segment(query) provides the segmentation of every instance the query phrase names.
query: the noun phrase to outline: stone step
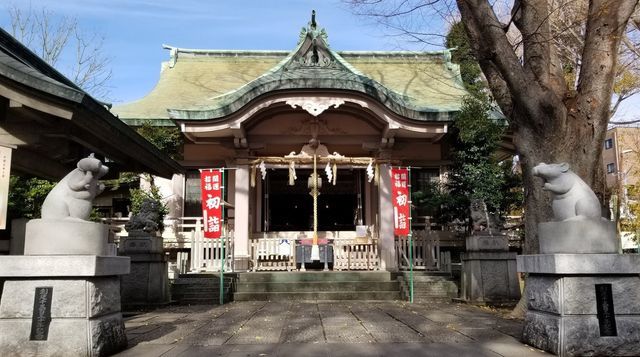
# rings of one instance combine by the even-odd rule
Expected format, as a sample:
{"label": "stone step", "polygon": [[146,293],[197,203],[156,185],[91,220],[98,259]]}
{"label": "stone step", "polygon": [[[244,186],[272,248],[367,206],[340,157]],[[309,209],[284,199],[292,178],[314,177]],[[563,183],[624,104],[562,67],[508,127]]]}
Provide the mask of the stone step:
{"label": "stone step", "polygon": [[[214,279],[219,279],[219,273],[215,273],[211,272],[209,273],[188,273],[180,274],[179,273],[178,278],[186,278],[191,279],[195,278]],[[224,278],[229,278],[231,279],[235,277],[236,273],[230,272],[223,274]]]}
{"label": "stone step", "polygon": [[[220,282],[219,275],[215,273],[200,273],[196,274],[181,274],[171,283],[171,290],[172,300],[179,305],[210,305],[219,304],[219,290]],[[232,273],[224,275],[224,291],[223,293],[225,302],[231,302],[233,281],[236,275]]]}
{"label": "stone step", "polygon": [[[415,284],[416,283],[435,283],[444,282],[455,281],[451,278],[441,277],[426,277],[414,276],[413,280]],[[408,276],[403,279],[408,282],[410,282],[410,278]]]}
{"label": "stone step", "polygon": [[[181,281],[179,282],[175,282],[170,284],[173,286],[178,287],[182,287],[199,286],[205,288],[211,288],[220,286],[220,283],[216,281],[212,281],[204,283],[202,283],[195,281]],[[222,284],[225,286],[229,286],[233,284],[233,281],[229,280],[224,280],[226,281]]]}
{"label": "stone step", "polygon": [[[189,292],[187,293],[183,293],[175,295],[172,295],[172,298],[174,298],[174,300],[185,299],[189,299],[200,298],[202,299],[217,298],[219,297],[219,292]],[[227,289],[224,293],[225,297],[229,295],[229,291]]]}
{"label": "stone step", "polygon": [[[171,290],[181,291],[200,290],[204,291],[219,290],[220,286],[219,284],[202,285],[196,284],[179,284],[177,285],[171,285]],[[231,289],[234,285],[230,282],[223,285],[223,289]]]}
{"label": "stone step", "polygon": [[[180,300],[176,302],[180,305],[218,305],[219,301],[218,297],[213,297],[209,298],[186,298],[180,299]],[[230,302],[230,299],[227,297],[225,297],[225,303]]]}
{"label": "stone step", "polygon": [[[451,276],[451,272],[441,271],[421,270],[415,270],[413,271],[414,275],[433,276]],[[407,270],[404,270],[400,272],[400,273],[408,276],[411,272]]]}
{"label": "stone step", "polygon": [[380,282],[378,281],[350,281],[346,282],[340,281],[302,281],[300,282],[262,282],[250,283],[240,282],[236,284],[236,292],[303,292],[327,292],[382,291],[399,291],[399,282],[395,281]]}
{"label": "stone step", "polygon": [[365,272],[333,272],[335,271],[323,272],[314,271],[312,272],[264,272],[238,273],[238,282],[292,282],[315,281],[367,281],[391,281],[391,274],[385,271]]}
{"label": "stone step", "polygon": [[[413,291],[414,301],[418,302],[425,301],[432,301],[435,299],[448,300],[458,297],[458,287],[453,278],[443,279],[437,278],[439,279],[428,281],[418,281],[414,280]],[[401,284],[402,294],[407,300],[409,298],[410,280],[400,275],[398,279]]]}
{"label": "stone step", "polygon": [[[451,274],[447,272],[414,272],[413,277],[414,282],[421,282],[442,281],[452,281],[454,280]],[[398,276],[400,278],[404,278],[405,281],[409,281],[411,276],[409,272],[404,272]]]}
{"label": "stone step", "polygon": [[400,298],[399,291],[368,291],[366,292],[269,292],[256,292],[246,293],[238,292],[234,293],[234,301],[266,301],[270,300],[274,301],[297,300],[396,300]]}
{"label": "stone step", "polygon": [[[217,278],[177,278],[171,283],[175,285],[186,284],[197,284],[204,285],[219,284],[219,279]],[[234,280],[231,278],[226,278],[225,276],[224,280],[225,284],[231,283]]]}

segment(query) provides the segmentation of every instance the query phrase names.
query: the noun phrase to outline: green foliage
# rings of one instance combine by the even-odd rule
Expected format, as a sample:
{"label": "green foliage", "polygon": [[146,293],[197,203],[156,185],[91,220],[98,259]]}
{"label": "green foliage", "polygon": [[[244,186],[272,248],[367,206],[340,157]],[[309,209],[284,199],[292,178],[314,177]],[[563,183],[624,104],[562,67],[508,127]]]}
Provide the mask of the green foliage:
{"label": "green foliage", "polygon": [[446,48],[456,48],[452,53],[452,62],[459,64],[461,76],[466,89],[473,95],[480,93],[487,87],[481,79],[481,69],[474,55],[462,22],[457,22],[452,27],[446,37],[445,44]]}
{"label": "green foliage", "polygon": [[154,126],[152,122],[146,121],[141,126],[136,129],[138,133],[154,145],[161,151],[174,159],[181,159],[181,151],[183,143],[183,138],[180,130],[176,127],[170,127]]}
{"label": "green foliage", "polygon": [[447,211],[439,208],[446,206],[449,202],[450,196],[446,186],[440,182],[432,182],[427,185],[415,191],[412,191],[412,217],[423,216],[430,216],[437,222],[448,222],[450,217],[443,216]]}
{"label": "green foliage", "polygon": [[120,172],[118,179],[105,180],[101,181],[105,184],[105,187],[109,190],[114,191],[118,190],[122,186],[130,187],[133,185],[138,185],[140,180],[139,174],[131,172]]}
{"label": "green foliage", "polygon": [[471,200],[481,200],[485,202],[489,213],[504,216],[521,198],[520,182],[511,172],[511,165],[507,163],[499,164],[493,155],[507,126],[504,122],[492,119],[489,115],[490,106],[487,97],[480,95],[476,97],[468,96],[464,98],[461,110],[454,123],[454,129],[458,134],[452,150],[452,161],[447,184],[449,195],[447,202],[442,206],[442,216],[451,221],[457,219],[463,221],[469,217],[469,207]]}
{"label": "green foliage", "polygon": [[434,216],[443,222],[464,221],[469,218],[469,207],[471,200],[480,200],[484,201],[490,214],[503,216],[521,207],[523,199],[521,176],[513,173],[511,161],[497,163],[494,154],[507,127],[506,121],[493,119],[490,114],[494,109],[485,83],[481,78],[481,69],[474,55],[462,22],[454,24],[447,35],[445,44],[447,48],[456,48],[452,52],[452,61],[460,66],[461,76],[465,87],[470,94],[463,99],[461,109],[454,121],[453,130],[455,137],[451,153],[452,164],[449,171],[446,187],[437,187],[417,193],[417,204],[436,204],[440,208]]}
{"label": "green foliage", "polygon": [[100,223],[104,217],[104,215],[102,214],[94,207],[91,211],[88,219],[89,221],[94,222]]}
{"label": "green foliage", "polygon": [[41,214],[41,207],[47,195],[55,185],[55,182],[50,181],[33,177],[26,177],[11,175],[10,180],[8,203],[8,212],[10,217],[15,218],[39,218]]}
{"label": "green foliage", "polygon": [[130,189],[131,208],[131,212],[134,216],[140,212],[143,202],[148,199],[152,200],[156,202],[159,208],[157,220],[154,222],[158,224],[158,230],[161,231],[164,229],[164,218],[169,211],[167,206],[162,200],[162,195],[161,195],[158,187],[152,184],[149,191],[146,191],[142,189]]}

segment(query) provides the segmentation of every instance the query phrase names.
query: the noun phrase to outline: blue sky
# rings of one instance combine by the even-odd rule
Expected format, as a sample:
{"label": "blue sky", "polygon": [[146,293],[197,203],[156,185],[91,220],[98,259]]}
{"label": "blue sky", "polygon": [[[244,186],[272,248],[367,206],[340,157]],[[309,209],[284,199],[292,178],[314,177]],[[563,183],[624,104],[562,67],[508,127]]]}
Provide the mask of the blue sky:
{"label": "blue sky", "polygon": [[[92,31],[105,35],[103,47],[111,59],[113,76],[110,82],[110,100],[116,104],[139,99],[150,91],[158,80],[161,61],[168,60],[168,51],[161,48],[163,44],[186,48],[291,50],[295,47],[301,27],[308,23],[312,9],[317,10],[317,22],[328,31],[330,45],[337,50],[432,50],[437,48],[408,43],[399,38],[387,35],[384,30],[369,19],[353,15],[348,6],[337,0],[127,0],[8,0],[2,3],[37,10],[44,7],[58,14],[77,18],[83,31]],[[640,96],[636,95],[619,109],[619,119],[629,118],[640,112]],[[433,17],[430,30],[438,32],[447,31],[441,18]],[[0,25],[6,27],[9,22],[7,12],[3,8],[0,12]]]}
{"label": "blue sky", "polygon": [[[83,31],[94,31],[105,35],[104,48],[112,59],[113,76],[110,83],[111,91],[110,100],[115,103],[131,101],[142,97],[151,90],[157,81],[161,62],[168,59],[168,51],[162,49],[162,44],[185,48],[291,50],[295,47],[301,27],[305,26],[309,20],[312,8],[317,11],[317,22],[328,31],[330,45],[337,50],[381,50],[420,49],[405,43],[398,43],[396,38],[385,35],[381,28],[367,19],[353,15],[347,5],[335,0],[286,0],[270,1],[248,0],[219,0],[215,1],[193,0],[32,0],[20,0],[11,3],[21,7],[37,9],[44,7],[58,14],[76,17]],[[0,11],[0,25],[7,27],[8,17],[6,11]]]}

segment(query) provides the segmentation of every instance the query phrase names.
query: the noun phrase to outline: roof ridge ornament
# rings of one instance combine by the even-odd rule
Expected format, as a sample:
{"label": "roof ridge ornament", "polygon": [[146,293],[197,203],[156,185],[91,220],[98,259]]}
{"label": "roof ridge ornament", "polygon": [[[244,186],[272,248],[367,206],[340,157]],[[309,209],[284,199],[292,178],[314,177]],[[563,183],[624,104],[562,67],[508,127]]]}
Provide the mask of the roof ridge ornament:
{"label": "roof ridge ornament", "polygon": [[298,44],[303,42],[307,36],[307,33],[311,35],[312,41],[319,37],[323,40],[327,47],[329,46],[328,41],[328,35],[325,29],[323,28],[318,29],[316,18],[316,11],[312,10],[311,22],[309,20],[307,27],[302,27],[299,37]]}
{"label": "roof ridge ornament", "polygon": [[308,23],[307,27],[303,27],[300,33],[298,44],[298,50],[291,63],[290,69],[299,68],[319,68],[336,67],[336,61],[329,48],[327,39],[328,37],[324,28],[319,28],[316,19],[316,13],[313,9],[311,19]]}

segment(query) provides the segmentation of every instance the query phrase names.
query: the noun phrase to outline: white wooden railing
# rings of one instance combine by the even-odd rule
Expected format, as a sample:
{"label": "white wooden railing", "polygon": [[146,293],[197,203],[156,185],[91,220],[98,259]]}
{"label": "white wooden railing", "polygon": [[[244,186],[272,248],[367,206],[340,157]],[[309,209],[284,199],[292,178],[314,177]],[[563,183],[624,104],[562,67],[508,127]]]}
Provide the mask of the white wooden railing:
{"label": "white wooden railing", "polygon": [[380,266],[378,250],[378,243],[377,239],[357,239],[336,239],[333,241],[334,251],[334,270],[379,270]]}
{"label": "white wooden railing", "polygon": [[[256,234],[250,240],[251,271],[289,271],[302,267],[302,262],[296,262],[296,247],[300,239],[308,241],[313,232],[270,232]],[[357,238],[354,231],[319,232],[319,239],[326,242],[333,249],[333,270],[378,270],[380,266],[379,260],[377,239],[373,237],[366,237]]]}
{"label": "white wooden railing", "polygon": [[295,254],[295,240],[291,239],[274,237],[262,237],[264,238],[250,239],[251,270],[256,271],[272,271],[283,270],[290,271],[296,269]]}
{"label": "white wooden railing", "polygon": [[195,221],[193,228],[190,233],[191,252],[190,263],[190,272],[220,271],[223,265],[223,251],[224,253],[224,271],[230,271],[233,264],[233,244],[232,233],[230,234],[223,229],[222,239],[212,239],[204,238],[204,232],[202,228],[202,219],[198,217]]}
{"label": "white wooden railing", "polygon": [[[190,252],[180,252],[173,267],[175,273],[219,271],[222,265],[222,239],[204,239],[203,234],[201,217],[181,217],[165,221],[165,230],[163,234],[165,248],[190,248]],[[296,269],[296,239],[311,237],[311,232],[270,232],[268,233],[257,233],[250,239],[249,248],[252,271],[290,271]],[[326,240],[333,248],[333,270],[380,270],[380,261],[377,236],[370,230],[367,237],[356,237],[355,231],[320,232],[320,239]],[[413,263],[415,269],[451,271],[451,256],[439,248],[443,246],[455,246],[460,245],[453,232],[426,230],[414,230],[413,237],[414,258]],[[405,236],[395,240],[396,258],[400,269],[409,269],[409,242]],[[225,271],[230,271],[233,264],[233,230],[225,234]],[[113,241],[117,243],[120,236],[128,234],[123,227],[128,219],[113,219],[106,222],[112,225]]]}

